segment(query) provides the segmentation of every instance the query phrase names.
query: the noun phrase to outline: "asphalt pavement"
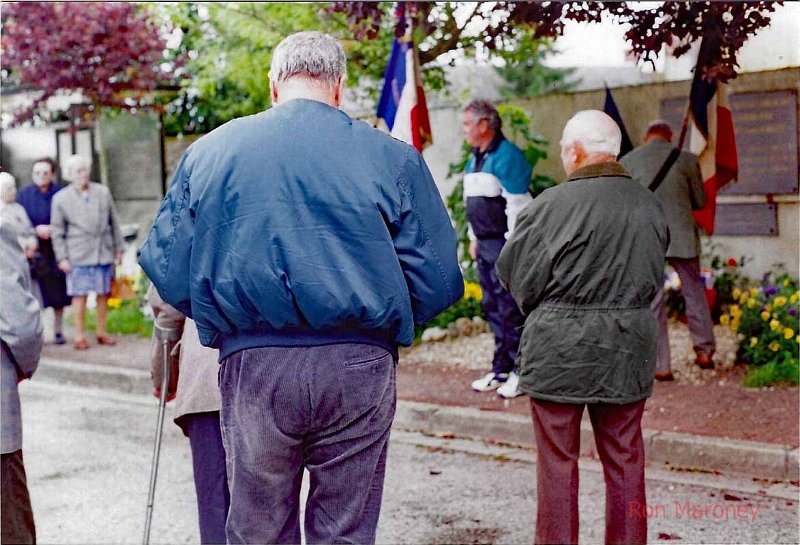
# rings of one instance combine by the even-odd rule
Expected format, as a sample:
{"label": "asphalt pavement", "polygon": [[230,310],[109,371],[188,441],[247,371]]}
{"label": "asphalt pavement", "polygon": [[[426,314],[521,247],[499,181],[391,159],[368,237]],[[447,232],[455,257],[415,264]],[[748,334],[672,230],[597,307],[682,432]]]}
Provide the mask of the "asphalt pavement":
{"label": "asphalt pavement", "polygon": [[[40,379],[20,384],[23,407],[25,464],[27,468],[39,543],[141,543],[144,524],[157,406],[155,398],[107,385],[68,383],[45,373]],[[422,434],[395,427],[391,441],[383,507],[378,534],[378,543],[438,544],[451,543],[532,543],[536,508],[535,452],[529,450],[439,434]],[[749,477],[719,476],[652,469],[648,471],[649,541],[673,540],[685,543],[798,543],[798,488],[792,484],[758,482]],[[188,442],[172,422],[168,408],[151,537],[151,543],[196,543],[198,539],[196,509]],[[581,460],[581,543],[603,543],[604,489],[600,465],[594,460]]]}

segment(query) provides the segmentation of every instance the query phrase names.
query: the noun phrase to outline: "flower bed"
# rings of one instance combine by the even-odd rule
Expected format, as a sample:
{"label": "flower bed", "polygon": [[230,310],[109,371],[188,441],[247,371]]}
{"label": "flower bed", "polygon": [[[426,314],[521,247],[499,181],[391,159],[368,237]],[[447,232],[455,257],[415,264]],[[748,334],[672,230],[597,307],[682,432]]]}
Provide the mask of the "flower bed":
{"label": "flower bed", "polygon": [[767,273],[762,280],[761,285],[744,290],[734,288],[731,295],[735,301],[720,318],[721,323],[728,326],[739,336],[738,360],[752,365],[743,383],[747,386],[757,387],[773,384],[798,384],[800,373],[798,351],[800,340],[798,333],[798,301],[800,294],[797,281],[785,273]]}

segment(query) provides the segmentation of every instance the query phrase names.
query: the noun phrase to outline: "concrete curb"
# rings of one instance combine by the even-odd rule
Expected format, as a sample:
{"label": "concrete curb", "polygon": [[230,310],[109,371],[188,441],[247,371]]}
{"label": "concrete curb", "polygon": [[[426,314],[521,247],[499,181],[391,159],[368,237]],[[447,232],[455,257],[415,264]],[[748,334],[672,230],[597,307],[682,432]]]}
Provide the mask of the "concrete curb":
{"label": "concrete curb", "polygon": [[[645,449],[648,462],[651,466],[663,466],[692,470],[747,474],[755,477],[785,480],[798,480],[800,472],[800,449],[789,446],[702,436],[682,433],[644,430]],[[399,400],[394,424],[396,428],[418,432],[484,439],[526,448],[536,448],[531,418],[516,414],[481,410],[468,407],[453,407],[417,402]],[[153,389],[148,370],[135,369],[43,358],[33,380],[61,384],[71,384],[112,389],[126,393],[151,394]],[[581,423],[581,454],[596,458],[593,433],[589,423]]]}
{"label": "concrete curb", "polygon": [[[645,449],[648,462],[651,466],[664,466],[688,470],[745,474],[761,478],[788,480],[797,480],[800,472],[798,465],[798,449],[788,446],[701,436],[681,433],[644,430]],[[520,415],[486,411],[466,407],[449,407],[410,401],[399,401],[394,426],[413,431],[440,434],[450,434],[491,440],[527,448],[536,448],[531,419]],[[594,436],[589,423],[581,423],[581,454],[594,457]]]}

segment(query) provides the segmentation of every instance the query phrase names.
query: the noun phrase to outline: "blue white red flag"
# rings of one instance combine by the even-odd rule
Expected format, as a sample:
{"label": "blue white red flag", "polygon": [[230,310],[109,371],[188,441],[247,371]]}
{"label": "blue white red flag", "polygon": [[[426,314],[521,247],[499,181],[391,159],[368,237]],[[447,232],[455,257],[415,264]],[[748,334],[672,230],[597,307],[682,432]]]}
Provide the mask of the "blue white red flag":
{"label": "blue white red flag", "polygon": [[379,125],[393,136],[412,145],[420,152],[432,142],[432,137],[429,117],[423,89],[417,53],[409,32],[407,32],[405,37],[394,40],[391,55],[385,72],[384,85],[378,105],[377,114]]}
{"label": "blue white red flag", "polygon": [[690,100],[692,127],[690,142],[690,150],[698,155],[707,198],[706,206],[693,212],[696,222],[709,235],[713,234],[714,228],[717,192],[725,185],[738,176],[738,157],[731,110],[728,100],[727,86],[715,78],[712,70],[707,69],[711,66],[710,56],[714,48],[719,46],[717,36],[711,33],[703,38],[690,94]]}

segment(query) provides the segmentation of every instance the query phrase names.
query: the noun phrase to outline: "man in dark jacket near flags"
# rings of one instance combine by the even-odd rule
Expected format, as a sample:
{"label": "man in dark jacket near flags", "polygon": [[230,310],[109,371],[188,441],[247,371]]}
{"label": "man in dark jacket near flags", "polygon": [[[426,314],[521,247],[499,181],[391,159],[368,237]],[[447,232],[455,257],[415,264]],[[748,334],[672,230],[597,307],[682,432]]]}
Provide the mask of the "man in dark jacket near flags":
{"label": "man in dark jacket near flags", "polygon": [[202,344],[220,349],[221,420],[231,498],[226,534],[230,543],[300,543],[300,489],[304,467],[310,474],[310,486],[305,511],[305,540],[309,543],[373,543],[380,509],[389,435],[396,404],[395,367],[398,347],[414,340],[414,323],[425,323],[463,295],[463,282],[457,261],[455,233],[438,191],[421,155],[412,147],[350,117],[338,109],[346,74],[345,53],[333,37],[317,32],[301,32],[284,39],[273,52],[270,81],[274,106],[265,112],[229,122],[196,142],[185,152],[141,254],[141,264],[164,300],[196,322]]}
{"label": "man in dark jacket near flags", "polygon": [[581,415],[587,405],[606,482],[606,543],[646,543],[647,520],[629,514],[632,505],[645,506],[644,453],[641,422],[646,398],[651,394],[656,354],[657,325],[649,306],[660,286],[668,234],[665,216],[654,194],[634,182],[622,165],[615,161],[620,147],[620,129],[610,117],[598,110],[580,111],[566,124],[561,141],[561,155],[568,180],[545,191],[521,212],[515,232],[506,244],[497,263],[497,273],[526,316],[518,357],[521,391],[530,396],[538,456],[537,469],[538,494],[535,543],[578,543],[578,465]]}
{"label": "man in dark jacket near flags", "polygon": [[[670,244],[667,250],[667,261],[675,270],[681,279],[681,291],[685,300],[689,329],[693,339],[697,365],[704,369],[713,368],[712,357],[715,351],[713,325],[700,274],[699,262],[700,248],[699,231],[692,212],[706,205],[706,196],[697,156],[682,150],[662,181],[654,191],[664,210],[670,228]],[[642,144],[619,161],[628,169],[635,180],[647,188],[651,184],[672,150],[672,130],[669,124],[660,120],[649,123]],[[655,377],[659,380],[672,380],[667,320],[664,305],[664,291],[662,286],[653,302],[653,310],[659,323],[658,358]]]}

